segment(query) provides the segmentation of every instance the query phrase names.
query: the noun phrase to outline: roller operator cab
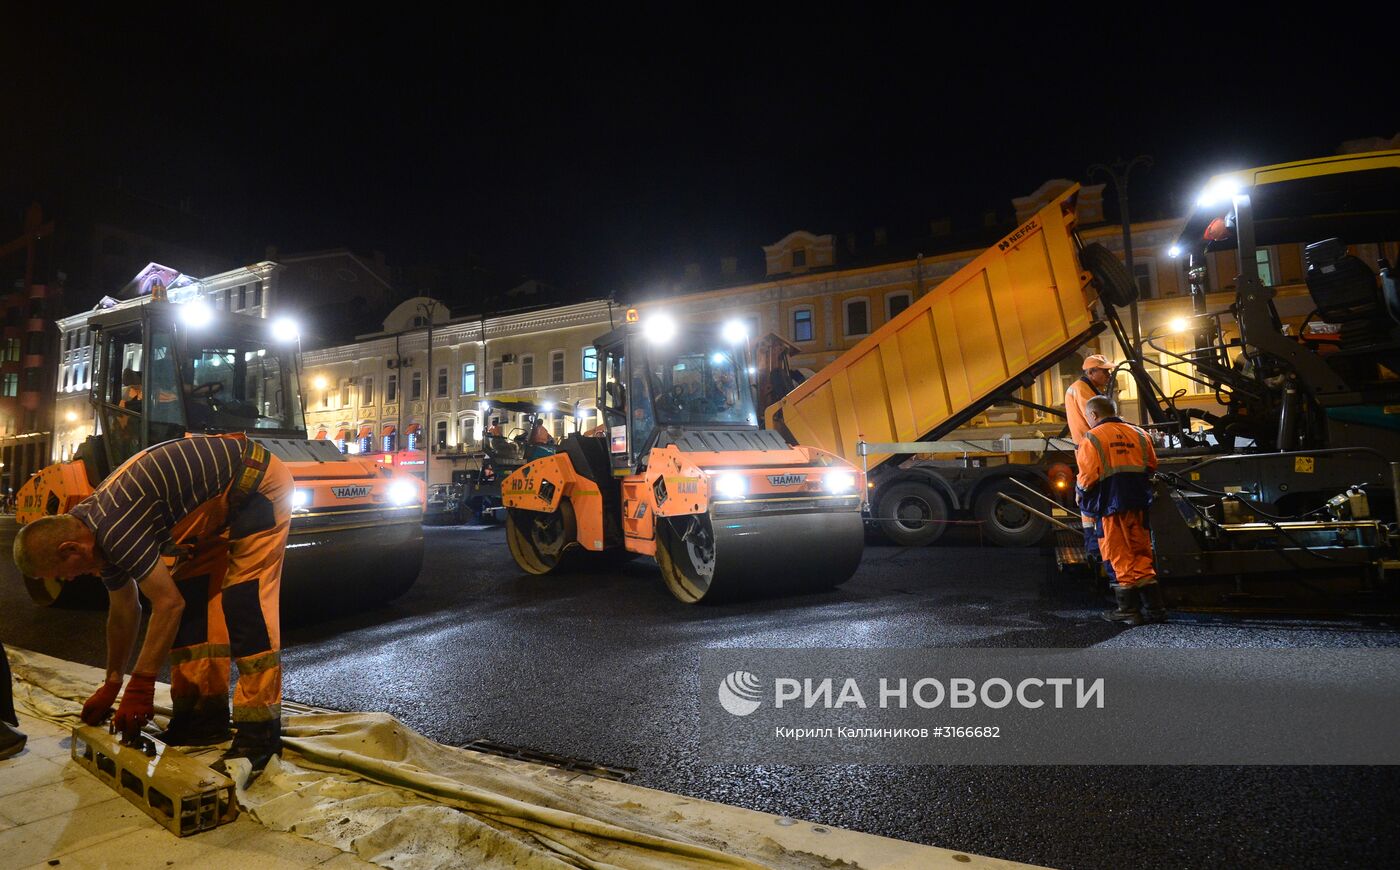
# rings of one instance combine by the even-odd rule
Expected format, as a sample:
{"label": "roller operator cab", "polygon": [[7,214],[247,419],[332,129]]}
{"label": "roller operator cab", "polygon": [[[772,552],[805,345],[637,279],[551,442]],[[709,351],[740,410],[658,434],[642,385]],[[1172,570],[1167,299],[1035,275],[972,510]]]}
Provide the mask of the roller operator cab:
{"label": "roller operator cab", "polygon": [[[21,525],[41,516],[65,512],[88,495],[118,466],[146,447],[191,434],[243,433],[257,440],[287,465],[295,480],[293,514],[282,588],[284,607],[296,611],[302,602],[322,610],[327,601],[356,605],[387,600],[411,587],[421,567],[423,484],[371,462],[340,453],[333,443],[306,438],[296,367],[296,335],[277,335],[280,325],[251,316],[213,312],[199,300],[178,304],[141,298],[93,314],[88,323],[96,334],[92,403],[100,434],[88,438],[72,459],[40,470],[17,493],[17,520]],[[50,606],[65,596],[81,598],[80,585],[24,578],[35,602]]]}
{"label": "roller operator cab", "polygon": [[654,556],[672,595],[686,603],[829,589],[854,574],[863,549],[862,506],[863,476],[853,465],[826,451],[787,444],[776,432],[760,429],[753,397],[748,339],[741,324],[679,323],[660,312],[638,321],[630,311],[627,323],[597,341],[600,428],[565,438],[557,453],[526,464],[506,478],[503,489],[511,551],[522,570],[541,575],[593,554]]}

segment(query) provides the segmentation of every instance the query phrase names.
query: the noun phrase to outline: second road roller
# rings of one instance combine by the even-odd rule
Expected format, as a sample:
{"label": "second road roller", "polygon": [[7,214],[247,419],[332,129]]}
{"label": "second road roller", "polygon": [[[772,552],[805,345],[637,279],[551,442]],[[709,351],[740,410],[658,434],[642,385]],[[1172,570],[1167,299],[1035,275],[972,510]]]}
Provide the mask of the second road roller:
{"label": "second road roller", "polygon": [[597,340],[598,404],[604,423],[588,433],[567,435],[554,454],[530,462],[507,477],[502,487],[510,549],[521,569],[544,575],[581,560],[654,556],[670,593],[685,604],[818,591],[838,586],[853,574],[863,553],[863,474],[845,459],[816,448],[789,445],[777,432],[761,429],[752,391],[748,336],[743,323],[680,323],[662,311],[640,318],[629,309],[625,323]]}

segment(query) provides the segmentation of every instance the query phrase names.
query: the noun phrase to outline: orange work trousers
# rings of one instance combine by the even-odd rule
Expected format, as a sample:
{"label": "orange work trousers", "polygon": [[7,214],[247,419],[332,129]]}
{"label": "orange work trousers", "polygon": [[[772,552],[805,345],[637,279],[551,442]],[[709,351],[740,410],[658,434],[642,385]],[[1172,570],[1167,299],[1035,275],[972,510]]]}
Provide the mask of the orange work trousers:
{"label": "orange work trousers", "polygon": [[1103,516],[1101,520],[1103,533],[1100,542],[1101,554],[1112,564],[1118,585],[1125,587],[1136,587],[1155,575],[1151,537],[1147,522],[1145,510],[1136,509]]}
{"label": "orange work trousers", "polygon": [[230,517],[227,493],[196,509],[208,515],[194,520],[193,527],[218,530],[190,541],[174,541],[186,550],[177,556],[171,573],[186,603],[172,649],[171,697],[176,716],[219,716],[227,712],[231,662],[239,669],[232,707],[233,723],[280,722],[281,686],[280,645],[280,584],[289,530],[294,483],[289,469],[272,455],[258,487]]}

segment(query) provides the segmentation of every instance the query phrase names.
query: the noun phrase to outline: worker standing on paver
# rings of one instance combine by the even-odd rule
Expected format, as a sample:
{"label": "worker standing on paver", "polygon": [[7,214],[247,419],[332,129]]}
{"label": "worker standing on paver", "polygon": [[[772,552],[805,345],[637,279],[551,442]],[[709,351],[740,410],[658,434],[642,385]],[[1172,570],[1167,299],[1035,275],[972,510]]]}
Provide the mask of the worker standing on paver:
{"label": "worker standing on paver", "polygon": [[237,664],[239,674],[233,700],[234,741],[223,759],[246,757],[257,771],[280,749],[281,674],[279,605],[281,576],[290,522],[293,481],[290,471],[262,445],[241,435],[189,436],[154,446],[132,457],[67,514],[40,518],[21,529],[15,541],[15,562],[27,576],[66,578],[99,573],[109,593],[106,681],[84,705],[82,721],[97,725],[110,714],[139,633],[140,609],[138,590],[152,603],[151,619],[113,724],[126,735],[135,734],[153,717],[154,682],[165,657],[170,655],[173,716],[162,738],[173,745],[206,745],[228,739],[230,659]]}
{"label": "worker standing on paver", "polygon": [[1166,613],[1161,586],[1157,583],[1147,514],[1152,498],[1150,476],[1159,464],[1151,442],[1144,430],[1118,419],[1112,399],[1097,395],[1086,402],[1085,415],[1090,427],[1075,452],[1078,467],[1077,492],[1081,511],[1103,523],[1102,551],[1114,569],[1116,609],[1102,614],[1106,620],[1134,625],[1165,621]]}
{"label": "worker standing on paver", "polygon": [[[1089,399],[1105,394],[1111,378],[1112,366],[1108,359],[1099,353],[1086,356],[1082,366],[1082,375],[1068,387],[1065,398],[1066,416],[1071,440],[1077,449],[1089,427],[1085,414],[1085,406]],[[1092,517],[1081,513],[1081,520],[1086,556],[1094,561],[1103,562],[1100,544],[1101,530]],[[1111,564],[1107,569],[1110,581],[1114,579]]]}

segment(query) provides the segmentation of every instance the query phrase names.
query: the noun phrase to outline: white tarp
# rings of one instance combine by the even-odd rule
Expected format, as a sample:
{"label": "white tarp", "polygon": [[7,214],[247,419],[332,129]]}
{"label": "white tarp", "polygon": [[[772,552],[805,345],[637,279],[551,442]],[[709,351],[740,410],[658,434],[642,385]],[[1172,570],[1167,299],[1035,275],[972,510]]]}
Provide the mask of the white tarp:
{"label": "white tarp", "polygon": [[[771,816],[639,787],[568,774],[537,765],[444,746],[419,735],[385,713],[316,713],[291,716],[284,723],[284,753],[247,787],[239,790],[240,805],[264,825],[345,850],[378,865],[405,870],[451,866],[534,868],[905,868],[1007,868],[1025,866]],[[63,725],[77,724],[82,702],[102,678],[101,670],[10,648],[17,701],[39,717]],[[157,711],[168,714],[168,686],[157,687]]]}

